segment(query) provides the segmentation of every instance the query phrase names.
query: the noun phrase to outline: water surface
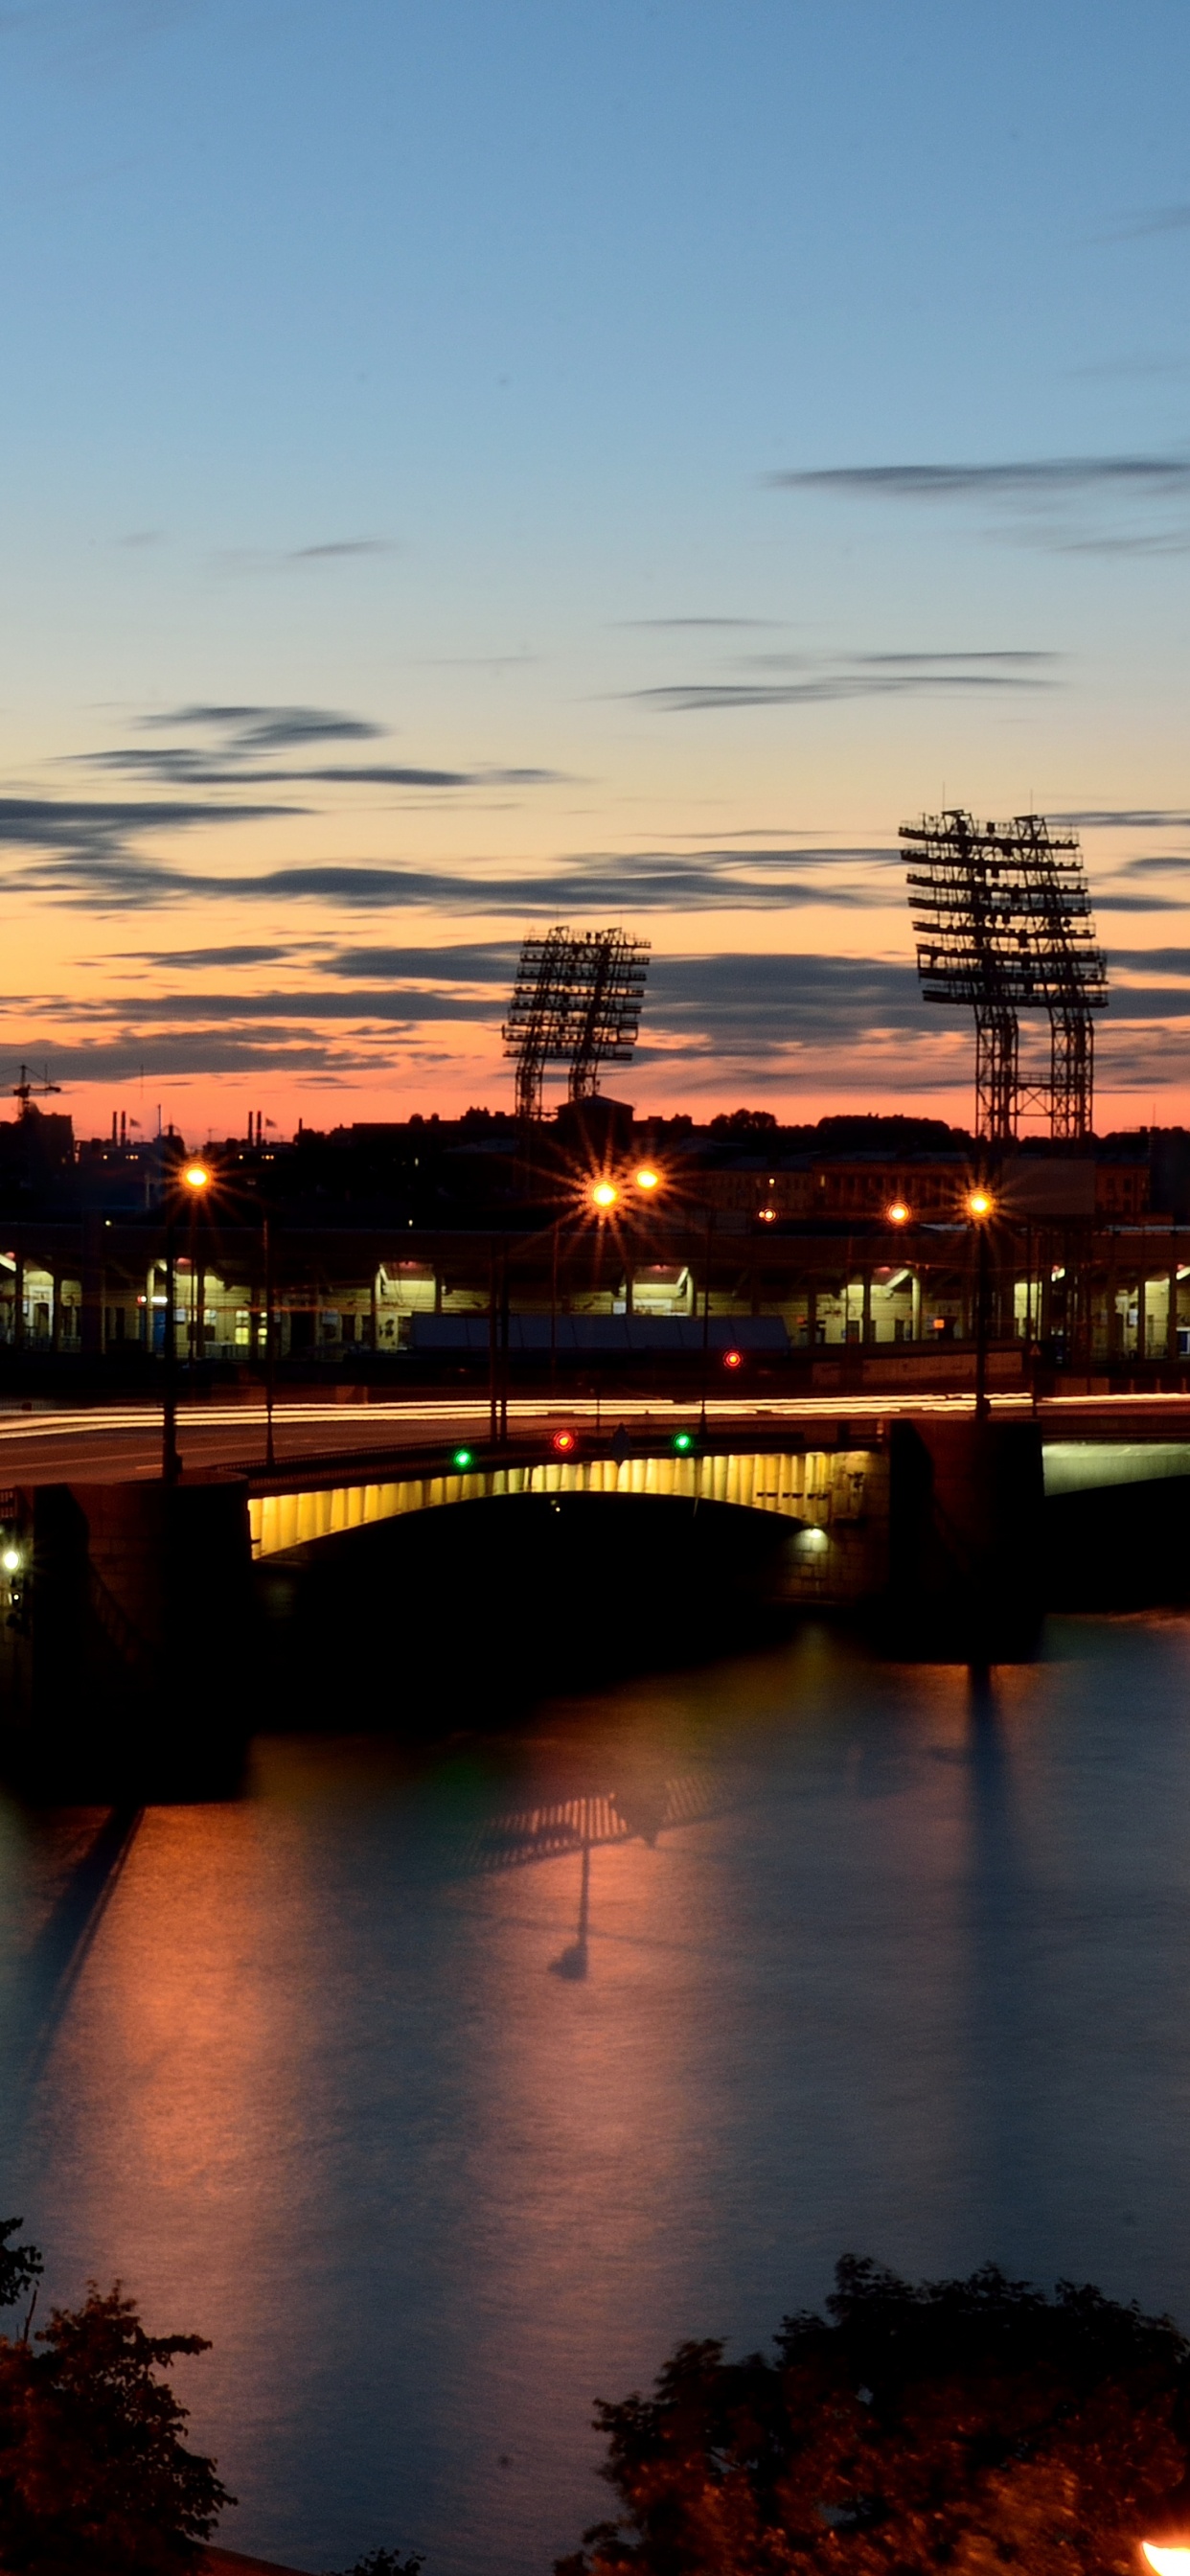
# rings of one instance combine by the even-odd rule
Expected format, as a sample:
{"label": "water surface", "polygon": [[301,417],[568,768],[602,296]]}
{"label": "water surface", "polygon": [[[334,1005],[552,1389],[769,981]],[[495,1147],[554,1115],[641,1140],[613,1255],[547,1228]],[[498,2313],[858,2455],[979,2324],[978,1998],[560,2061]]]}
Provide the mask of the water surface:
{"label": "water surface", "polygon": [[47,2294],[74,2299],[87,2273],[124,2277],[154,2330],[200,2329],[216,2349],[181,2370],[195,2435],[242,2499],[226,2540],[316,2570],[385,2540],[425,2546],[430,2576],[533,2576],[605,2509],[589,2401],[645,2382],[680,2334],[763,2342],[786,2309],[822,2297],[840,2251],[870,2252],[913,2274],[967,2268],[990,2256],[1034,2278],[1074,2275],[1190,2318],[1190,1620],[1180,1617],[1050,1622],[1041,1660],[974,1678],[957,1666],[890,1667],[816,1628],[770,1653],[550,1706],[517,1731],[409,1754],[383,1739],[260,1738],[240,1801],[118,1817],[0,1810],[0,1995],[6,2040],[0,2195],[48,2250]]}

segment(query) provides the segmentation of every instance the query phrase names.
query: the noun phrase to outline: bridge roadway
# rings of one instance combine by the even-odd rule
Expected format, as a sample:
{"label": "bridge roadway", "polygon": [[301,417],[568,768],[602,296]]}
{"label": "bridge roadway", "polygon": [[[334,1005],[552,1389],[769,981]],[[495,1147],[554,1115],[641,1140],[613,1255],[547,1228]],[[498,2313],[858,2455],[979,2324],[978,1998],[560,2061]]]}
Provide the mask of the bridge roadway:
{"label": "bridge roadway", "polygon": [[[179,1409],[179,1442],[184,1469],[240,1471],[258,1488],[305,1473],[417,1452],[419,1456],[463,1442],[486,1445],[489,1417],[487,1400],[419,1395],[415,1398],[361,1402],[297,1401],[278,1404],[274,1416],[275,1480],[265,1474],[265,1411],[261,1402],[202,1401]],[[71,1482],[121,1482],[156,1478],[161,1466],[161,1414],[149,1404],[72,1409],[14,1403],[0,1409],[0,1487]],[[844,1422],[858,1448],[883,1425],[933,1415],[960,1422],[973,1414],[972,1397],[914,1391],[910,1394],[773,1399],[759,1406],[721,1399],[708,1402],[705,1419],[716,1443],[738,1432],[753,1446],[776,1445],[786,1430],[805,1443],[818,1431],[833,1445]],[[1190,1442],[1190,1394],[1096,1395],[1043,1397],[1036,1408],[1045,1443]],[[658,1447],[700,1419],[698,1404],[628,1397],[550,1404],[537,1397],[509,1402],[510,1441],[545,1446],[564,1424],[610,1431],[622,1422],[641,1444],[655,1431]],[[1027,1395],[1004,1394],[990,1399],[996,1420],[1027,1419],[1033,1410]]]}

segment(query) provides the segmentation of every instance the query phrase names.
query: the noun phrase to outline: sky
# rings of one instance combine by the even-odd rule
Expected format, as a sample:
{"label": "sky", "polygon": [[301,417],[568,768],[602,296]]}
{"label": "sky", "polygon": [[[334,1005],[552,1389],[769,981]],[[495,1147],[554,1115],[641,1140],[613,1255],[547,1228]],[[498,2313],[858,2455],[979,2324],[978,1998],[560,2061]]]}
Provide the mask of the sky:
{"label": "sky", "polygon": [[1098,1127],[1190,1120],[1190,10],[1173,0],[463,0],[0,0],[0,583],[0,863],[5,881],[0,1087],[46,1072],[82,1134],[170,1119],[192,1137],[296,1126],[512,1106],[499,1029],[522,936],[555,923],[624,926],[653,950],[636,1062],[607,1085],[645,1109],[901,1110],[969,1119],[973,1044],[966,1016],[919,1002],[897,824],[948,803],[990,818],[1037,809],[1081,834],[1113,996],[1099,1030]]}

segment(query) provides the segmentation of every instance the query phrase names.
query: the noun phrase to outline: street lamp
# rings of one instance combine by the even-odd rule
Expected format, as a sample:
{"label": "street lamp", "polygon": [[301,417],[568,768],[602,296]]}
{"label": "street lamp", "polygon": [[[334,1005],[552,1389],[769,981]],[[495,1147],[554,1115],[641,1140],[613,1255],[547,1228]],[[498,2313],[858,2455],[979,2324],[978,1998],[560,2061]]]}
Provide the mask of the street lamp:
{"label": "street lamp", "polygon": [[976,1293],[976,1371],[975,1414],[977,1422],[987,1421],[989,1409],[986,1388],[988,1257],[987,1251],[989,1222],[995,1214],[995,1200],[984,1184],[976,1184],[966,1194],[965,1211],[976,1232],[977,1252]]}
{"label": "street lamp", "polygon": [[635,1170],[634,1179],[637,1188],[648,1195],[661,1186],[661,1174],[652,1165],[645,1165]]}
{"label": "street lamp", "polygon": [[911,1210],[906,1202],[898,1196],[886,1209],[887,1222],[899,1229],[911,1221]]}
{"label": "street lamp", "polygon": [[[177,1445],[176,1406],[175,1247],[175,1206],[172,1200],[167,1203],[165,1246],[165,1272],[166,1294],[163,1354],[164,1368],[162,1478],[167,1488],[176,1484],[182,1471]],[[191,1289],[193,1298],[194,1280],[194,1237],[198,1205],[213,1181],[212,1171],[200,1158],[193,1157],[183,1166],[180,1176],[182,1187],[190,1202]]]}
{"label": "street lamp", "polygon": [[1190,2547],[1184,2544],[1160,2544],[1146,2540],[1141,2543],[1143,2555],[1156,2576],[1190,2576]]}
{"label": "street lamp", "polygon": [[593,1207],[601,1213],[607,1213],[619,1200],[619,1190],[613,1182],[607,1179],[601,1179],[592,1185],[590,1192],[590,1200]]}

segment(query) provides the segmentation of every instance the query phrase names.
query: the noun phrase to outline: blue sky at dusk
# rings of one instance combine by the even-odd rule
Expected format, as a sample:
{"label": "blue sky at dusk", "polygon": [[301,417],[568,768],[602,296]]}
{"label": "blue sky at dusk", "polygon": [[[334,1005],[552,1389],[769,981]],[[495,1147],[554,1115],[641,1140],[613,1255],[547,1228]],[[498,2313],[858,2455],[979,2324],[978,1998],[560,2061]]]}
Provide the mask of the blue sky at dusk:
{"label": "blue sky at dusk", "polygon": [[3,1056],[48,1063],[84,1133],[117,1108],[222,1134],[259,1107],[282,1127],[509,1101],[498,1026],[520,936],[552,920],[622,922],[654,945],[633,1095],[642,1106],[968,1109],[970,1032],[918,1002],[895,826],[945,799],[993,816],[1032,807],[1079,820],[1114,990],[1101,1044],[1100,1126],[1190,1116],[1190,333],[1190,16],[1183,5],[889,5],[887,0],[634,0],[6,0],[0,7],[0,195],[4,224],[0,849],[7,883]]}

